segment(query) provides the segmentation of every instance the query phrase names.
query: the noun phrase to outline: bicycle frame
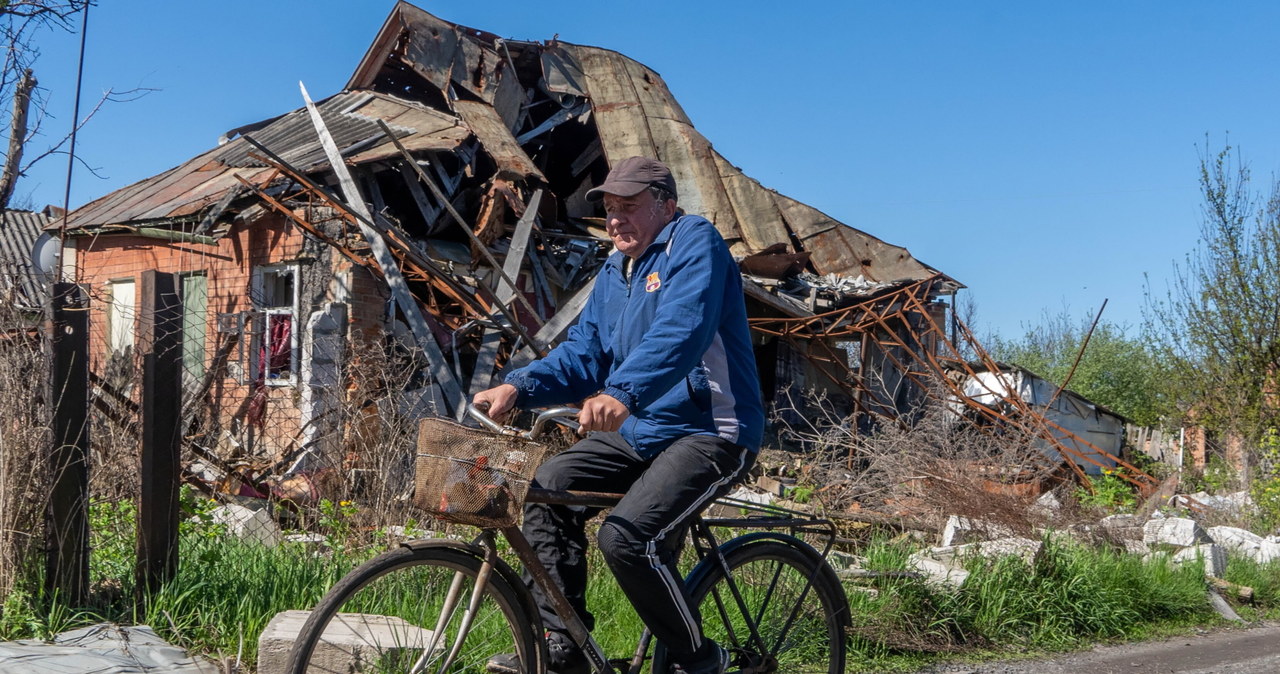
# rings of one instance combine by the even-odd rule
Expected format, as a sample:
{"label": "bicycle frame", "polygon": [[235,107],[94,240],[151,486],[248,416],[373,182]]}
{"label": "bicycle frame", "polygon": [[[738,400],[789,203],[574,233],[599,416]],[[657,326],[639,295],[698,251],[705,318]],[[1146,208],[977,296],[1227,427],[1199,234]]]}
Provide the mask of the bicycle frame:
{"label": "bicycle frame", "polygon": [[[759,535],[786,540],[788,535],[763,532],[789,529],[792,540],[805,533],[821,535],[826,540],[809,578],[814,576],[834,545],[837,531],[833,522],[796,511],[729,498],[720,498],[717,503],[756,512],[755,516],[736,518],[713,518],[695,517],[690,524],[694,548],[700,562],[710,559],[724,572],[733,600],[741,614],[748,618],[749,640],[763,652],[769,651],[754,619],[750,615],[711,527],[760,530]],[[496,530],[511,544],[513,551],[541,589],[569,631],[571,638],[582,648],[595,674],[615,674],[615,669],[599,644],[595,641],[539,559],[520,528],[512,526]],[[622,495],[603,493],[530,489],[525,502],[607,508],[617,504]],[[626,667],[627,674],[640,674],[653,637],[646,629],[641,636],[636,649]],[[485,552],[481,575],[487,577],[496,555],[496,546],[491,529],[484,530],[475,541]],[[812,587],[811,580],[804,588],[779,637],[780,643],[795,620],[804,597]],[[760,662],[742,670],[743,674],[752,674],[756,667],[766,668],[772,663]],[[715,595],[717,607],[722,613],[728,610],[722,597]],[[483,586],[477,581],[476,594],[483,592]],[[466,636],[465,632],[458,636],[459,642]],[[451,604],[460,599],[454,595]]]}
{"label": "bicycle frame", "polygon": [[[744,500],[722,497],[714,503],[736,507],[756,514],[739,518],[704,518],[700,513],[690,522],[690,533],[699,563],[709,559],[721,569],[738,610],[747,620],[751,640],[763,654],[770,651],[758,629],[757,620],[751,616],[712,527],[750,529],[765,531],[790,530],[790,540],[798,540],[801,534],[815,534],[823,537],[825,542],[805,585],[778,638],[780,644],[797,617],[804,598],[813,586],[812,581],[835,543],[837,532],[834,522],[797,511],[775,506],[765,506]],[[582,649],[595,674],[616,674],[606,654],[589,632],[539,559],[519,526],[497,529],[511,545],[518,558],[543,592],[569,631],[571,637]],[[618,504],[622,494],[573,491],[559,491],[533,488],[526,494],[525,503],[536,503],[607,508]],[[547,422],[559,422],[576,428],[576,424],[564,418],[576,414],[577,409],[565,407],[548,410],[538,415],[532,429],[528,431],[501,425],[489,418],[484,410],[468,404],[467,410],[471,417],[493,432],[536,439]],[[492,529],[485,529],[474,542],[483,549],[484,559],[471,602],[477,601],[492,568],[497,552]],[[645,628],[626,670],[627,674],[639,674],[648,653],[653,635]],[[774,663],[762,662],[742,669],[742,674],[754,674],[757,667],[765,668]],[[713,599],[723,616],[727,610],[723,598],[716,594]],[[452,611],[458,598],[452,590],[445,613]],[[786,541],[784,534],[762,534]],[[465,626],[457,638],[460,644],[467,632]],[[733,537],[725,545],[742,537]]]}

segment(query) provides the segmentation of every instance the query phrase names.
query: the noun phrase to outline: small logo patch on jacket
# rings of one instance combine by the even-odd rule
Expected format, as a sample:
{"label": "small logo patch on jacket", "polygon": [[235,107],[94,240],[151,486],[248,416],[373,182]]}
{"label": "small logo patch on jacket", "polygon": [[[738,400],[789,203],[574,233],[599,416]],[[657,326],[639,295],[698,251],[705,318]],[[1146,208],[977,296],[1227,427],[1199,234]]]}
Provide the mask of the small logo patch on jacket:
{"label": "small logo patch on jacket", "polygon": [[646,278],[646,283],[645,288],[646,292],[654,292],[661,287],[661,281],[658,272],[652,272]]}

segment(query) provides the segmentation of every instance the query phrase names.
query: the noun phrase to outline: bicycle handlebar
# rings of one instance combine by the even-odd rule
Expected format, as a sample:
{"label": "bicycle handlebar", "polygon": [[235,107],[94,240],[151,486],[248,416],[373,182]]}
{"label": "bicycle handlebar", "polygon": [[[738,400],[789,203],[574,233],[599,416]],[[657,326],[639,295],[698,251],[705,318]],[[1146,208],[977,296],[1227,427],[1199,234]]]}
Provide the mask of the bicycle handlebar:
{"label": "bicycle handlebar", "polygon": [[534,441],[541,433],[542,429],[548,421],[554,421],[565,424],[576,431],[579,425],[570,419],[577,416],[579,410],[571,407],[559,407],[547,409],[538,414],[531,429],[526,431],[514,427],[501,425],[487,415],[488,404],[476,405],[468,403],[466,409],[467,413],[480,424],[492,432],[508,435],[517,435]]}

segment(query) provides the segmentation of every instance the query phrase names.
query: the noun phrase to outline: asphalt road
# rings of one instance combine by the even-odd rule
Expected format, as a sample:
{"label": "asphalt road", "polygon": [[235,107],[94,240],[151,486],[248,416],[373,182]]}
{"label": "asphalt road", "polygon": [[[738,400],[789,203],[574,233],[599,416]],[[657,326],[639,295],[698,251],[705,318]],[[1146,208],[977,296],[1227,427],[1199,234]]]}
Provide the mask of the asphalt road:
{"label": "asphalt road", "polygon": [[1098,646],[1090,650],[1050,659],[988,662],[980,665],[968,664],[942,664],[921,670],[921,674],[1155,674],[1272,674],[1280,672],[1280,623],[1264,623],[1253,627],[1212,631],[1163,640],[1130,644]]}

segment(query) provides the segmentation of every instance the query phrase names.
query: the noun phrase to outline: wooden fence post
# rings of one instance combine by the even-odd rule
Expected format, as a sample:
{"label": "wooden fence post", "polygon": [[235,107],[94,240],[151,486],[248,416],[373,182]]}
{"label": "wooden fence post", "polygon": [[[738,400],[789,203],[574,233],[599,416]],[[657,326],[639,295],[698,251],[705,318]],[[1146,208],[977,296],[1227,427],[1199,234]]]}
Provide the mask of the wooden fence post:
{"label": "wooden fence post", "polygon": [[89,439],[88,416],[88,300],[83,288],[73,283],[53,283],[48,322],[52,358],[47,400],[52,408],[53,447],[49,457],[50,470],[53,482],[46,514],[46,590],[70,605],[81,605],[86,597],[89,579],[88,512],[88,457]]}
{"label": "wooden fence post", "polygon": [[141,487],[137,518],[138,522],[136,584],[139,601],[175,575],[178,561],[178,512],[180,455],[182,311],[175,276],[150,270],[143,273],[140,304],[139,340],[143,366],[141,406]]}

